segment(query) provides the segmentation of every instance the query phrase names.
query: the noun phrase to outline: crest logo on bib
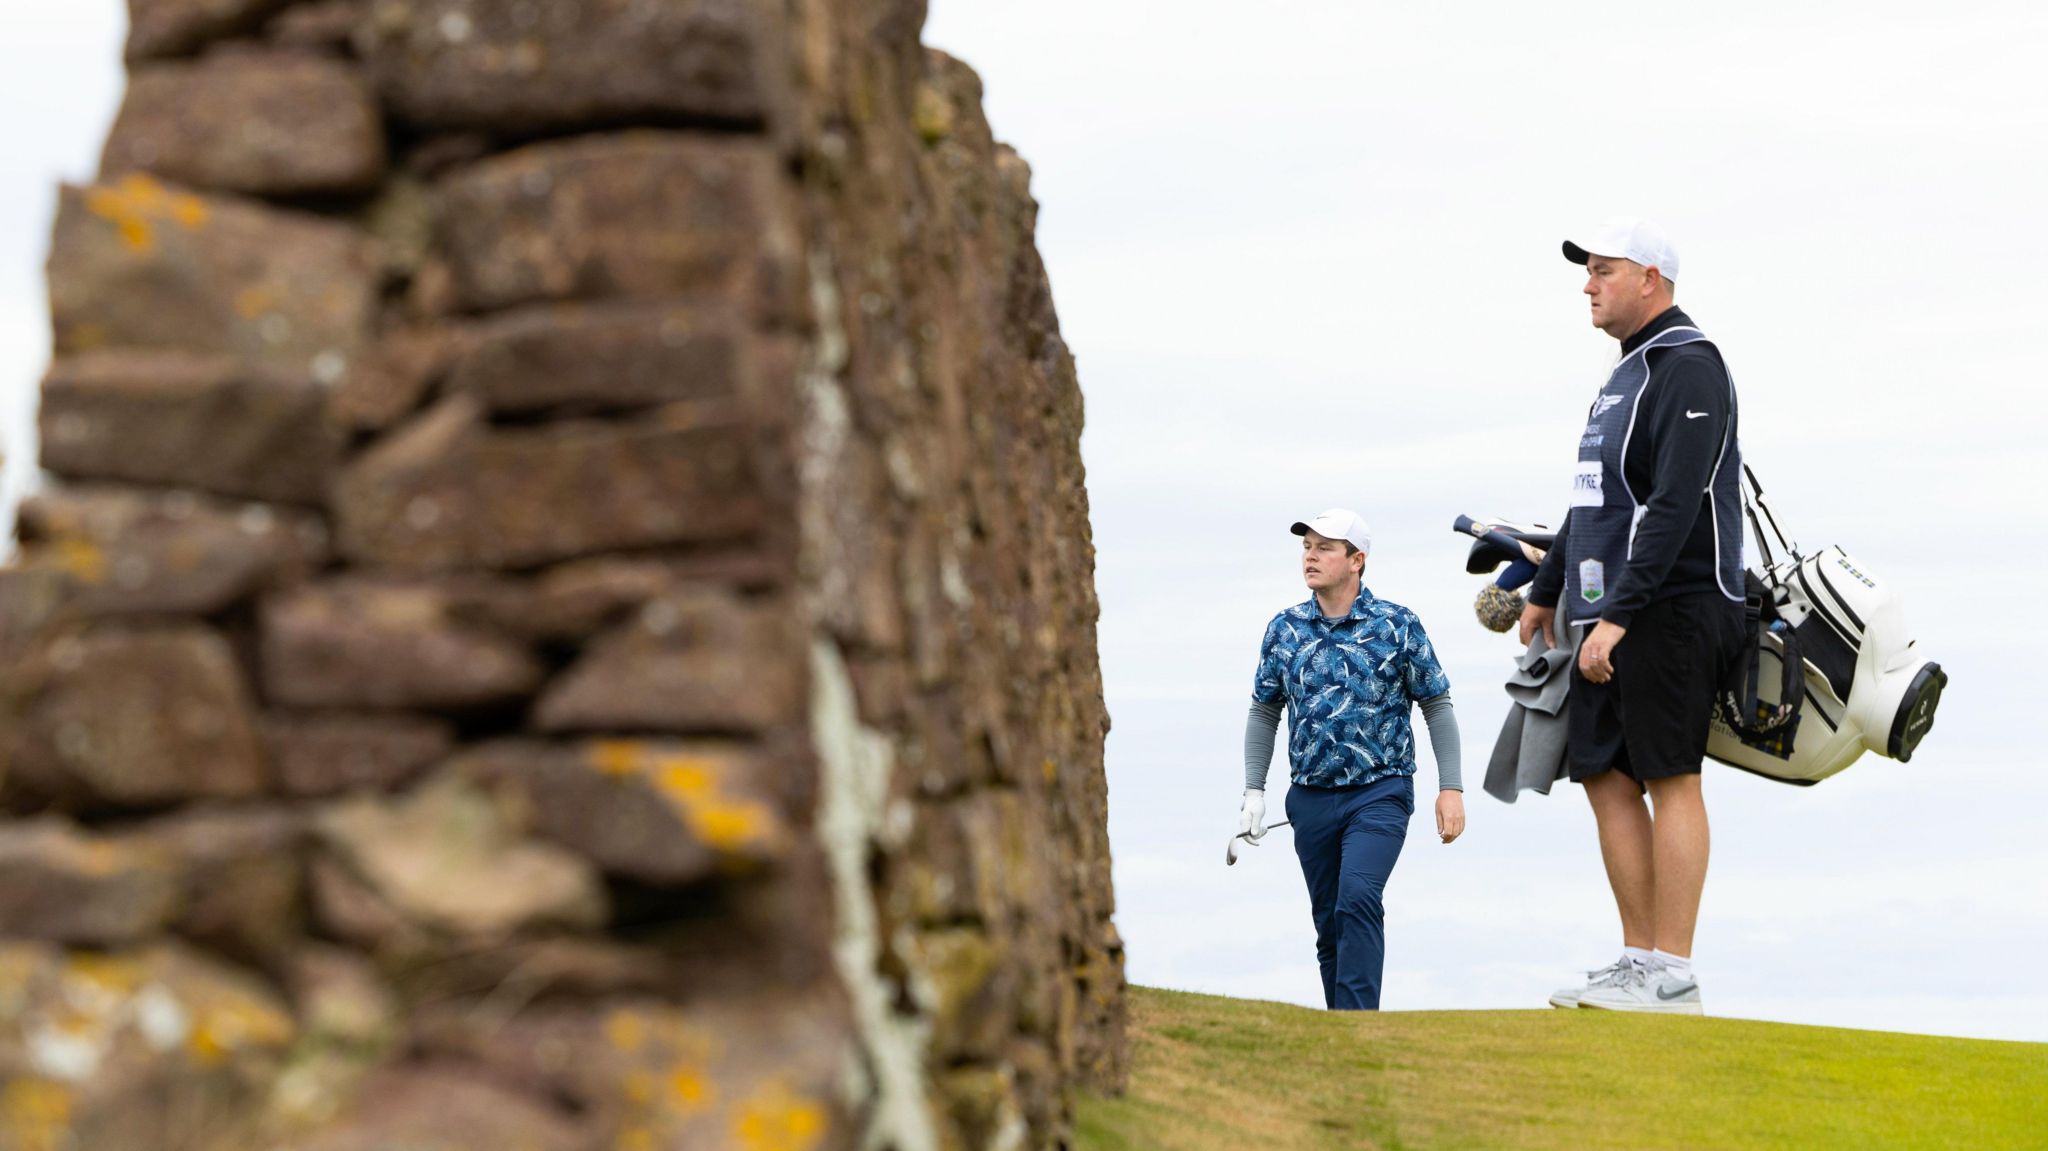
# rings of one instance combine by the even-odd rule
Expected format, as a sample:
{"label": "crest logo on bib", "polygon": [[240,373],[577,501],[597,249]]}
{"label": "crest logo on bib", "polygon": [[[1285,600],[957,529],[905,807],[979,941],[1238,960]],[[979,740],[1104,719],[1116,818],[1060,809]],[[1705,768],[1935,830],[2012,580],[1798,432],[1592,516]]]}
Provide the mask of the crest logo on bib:
{"label": "crest logo on bib", "polygon": [[1579,567],[1581,597],[1588,603],[1595,603],[1604,597],[1604,564],[1599,560],[1590,558],[1583,561]]}

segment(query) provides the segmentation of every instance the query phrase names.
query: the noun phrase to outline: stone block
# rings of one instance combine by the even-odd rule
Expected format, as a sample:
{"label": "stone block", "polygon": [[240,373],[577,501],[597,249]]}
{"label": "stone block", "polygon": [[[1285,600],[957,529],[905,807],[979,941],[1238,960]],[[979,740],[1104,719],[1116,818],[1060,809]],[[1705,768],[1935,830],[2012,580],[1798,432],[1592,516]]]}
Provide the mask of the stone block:
{"label": "stone block", "polygon": [[191,808],[140,826],[130,837],[168,859],[178,881],[178,909],[172,927],[180,936],[206,945],[215,952],[277,969],[305,932],[303,846],[306,840],[305,820],[299,812],[279,806]]}
{"label": "stone block", "polygon": [[539,663],[521,642],[449,617],[446,593],[433,585],[392,583],[354,576],[306,586],[264,600],[260,613],[260,656],[263,693],[270,702],[296,708],[462,710],[513,702],[537,688],[543,674]]}
{"label": "stone block", "polygon": [[353,713],[270,713],[262,719],[264,743],[279,790],[291,796],[324,797],[360,790],[393,791],[448,755],[455,747],[454,726],[444,720],[403,714]]}
{"label": "stone block", "polygon": [[342,445],[323,419],[327,391],[309,377],[250,364],[225,355],[118,351],[85,354],[57,361],[44,379],[39,420],[42,466],[69,478],[188,487],[219,494],[296,504],[321,502]]}
{"label": "stone block", "polygon": [[374,94],[357,70],[337,61],[304,56],[223,54],[192,62],[169,62],[136,67],[103,153],[100,178],[106,180],[139,170],[197,188],[267,197],[354,195],[374,189],[385,171],[386,149],[382,119]]}
{"label": "stone block", "polygon": [[126,55],[131,62],[157,57],[191,54],[211,40],[256,29],[271,14],[289,4],[293,0],[128,0],[129,32]]}
{"label": "stone block", "polygon": [[681,119],[755,123],[766,115],[777,41],[766,37],[776,5],[756,0],[674,0],[652,5],[629,5],[593,0],[561,0],[539,5],[514,0],[383,0],[361,37],[361,47],[388,103],[403,117],[424,125],[518,131],[571,128]]}
{"label": "stone block", "polygon": [[118,947],[143,941],[164,929],[177,911],[180,890],[167,857],[136,842],[85,834],[65,820],[52,817],[28,822],[0,822],[0,934],[77,946]]}
{"label": "stone block", "polygon": [[213,615],[265,589],[297,584],[326,561],[330,536],[320,516],[265,504],[219,501],[187,492],[164,492],[108,486],[46,488],[25,500],[18,511],[22,567],[61,571],[70,578],[68,605],[84,615],[141,614]]}
{"label": "stone block", "polygon": [[345,57],[354,55],[353,39],[370,11],[370,0],[299,0],[266,23],[262,31],[265,43],[293,52]]}
{"label": "stone block", "polygon": [[353,432],[381,432],[416,412],[435,390],[461,340],[460,331],[451,328],[423,327],[388,333],[358,356],[330,393],[328,413],[331,423]]}
{"label": "stone block", "polygon": [[439,571],[467,568],[527,568],[608,551],[733,542],[753,534],[764,511],[744,423],[685,405],[666,407],[631,422],[564,422],[538,428],[489,428],[479,405],[472,397],[453,396],[364,453],[346,468],[336,486],[335,507],[341,550],[352,559],[402,570]]}
{"label": "stone block", "polygon": [[526,413],[551,410],[602,411],[647,407],[670,402],[694,401],[744,408],[748,395],[746,335],[742,324],[726,309],[676,304],[535,307],[514,312],[479,325],[453,362],[449,386],[476,396],[495,412]]}
{"label": "stone block", "polygon": [[487,784],[507,799],[534,831],[597,863],[607,872],[654,884],[686,884],[714,876],[751,874],[786,857],[794,839],[778,803],[778,780],[765,752],[722,743],[625,740],[605,740],[568,744],[510,741],[482,745],[451,760],[449,770]]}
{"label": "stone block", "polygon": [[534,145],[463,168],[442,182],[439,238],[455,307],[474,312],[531,302],[692,296],[726,301],[743,308],[779,308],[794,284],[798,254],[780,168],[772,148],[760,139],[659,132],[633,132]]}
{"label": "stone block", "polygon": [[59,357],[105,349],[169,349],[222,354],[331,383],[342,376],[369,336],[378,304],[379,257],[357,228],[313,215],[222,197],[196,195],[135,172],[111,184],[62,188],[48,268],[55,351]]}
{"label": "stone block", "polygon": [[147,806],[198,799],[247,797],[264,791],[268,780],[244,676],[227,642],[215,631],[195,625],[131,630],[104,628],[55,636],[11,679],[10,712],[15,717],[6,782],[8,795],[74,807]]}
{"label": "stone block", "polygon": [[558,643],[585,640],[624,623],[650,601],[688,586],[721,586],[753,594],[786,587],[795,576],[785,558],[753,547],[657,556],[600,556],[558,564],[529,580],[470,581],[451,590],[452,613],[531,640]]}
{"label": "stone block", "polygon": [[357,796],[324,813],[317,825],[329,859],[402,921],[435,937],[481,946],[502,942],[524,932],[553,930],[592,931],[607,919],[607,899],[594,865],[560,848],[523,839],[495,800],[465,781],[450,776],[396,800]]}
{"label": "stone block", "polygon": [[746,599],[721,589],[688,588],[651,601],[629,622],[593,641],[580,658],[550,684],[535,709],[534,723],[547,732],[657,731],[679,733],[766,733],[795,720],[801,708],[807,658],[791,602],[781,598]]}

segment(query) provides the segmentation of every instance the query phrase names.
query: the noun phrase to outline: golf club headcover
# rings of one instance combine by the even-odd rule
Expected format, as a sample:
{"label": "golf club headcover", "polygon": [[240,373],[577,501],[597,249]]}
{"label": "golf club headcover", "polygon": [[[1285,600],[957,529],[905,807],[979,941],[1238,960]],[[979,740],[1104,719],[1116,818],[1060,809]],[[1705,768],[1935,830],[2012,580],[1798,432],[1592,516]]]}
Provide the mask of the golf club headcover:
{"label": "golf club headcover", "polygon": [[1521,595],[1489,583],[1480,589],[1475,604],[1475,612],[1480,623],[1489,630],[1498,633],[1505,633],[1515,628],[1524,609],[1524,601]]}

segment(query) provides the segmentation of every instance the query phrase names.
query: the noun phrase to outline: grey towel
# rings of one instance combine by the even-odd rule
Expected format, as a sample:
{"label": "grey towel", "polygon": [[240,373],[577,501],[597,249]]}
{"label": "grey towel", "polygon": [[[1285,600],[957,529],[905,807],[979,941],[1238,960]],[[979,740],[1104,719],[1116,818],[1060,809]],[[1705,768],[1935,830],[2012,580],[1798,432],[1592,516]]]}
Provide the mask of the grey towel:
{"label": "grey towel", "polygon": [[1571,669],[1584,628],[1570,628],[1567,646],[1552,648],[1539,629],[1504,687],[1512,702],[1489,762],[1483,786],[1487,793],[1504,802],[1514,803],[1520,791],[1532,789],[1547,796],[1553,782],[1566,774],[1566,713]]}

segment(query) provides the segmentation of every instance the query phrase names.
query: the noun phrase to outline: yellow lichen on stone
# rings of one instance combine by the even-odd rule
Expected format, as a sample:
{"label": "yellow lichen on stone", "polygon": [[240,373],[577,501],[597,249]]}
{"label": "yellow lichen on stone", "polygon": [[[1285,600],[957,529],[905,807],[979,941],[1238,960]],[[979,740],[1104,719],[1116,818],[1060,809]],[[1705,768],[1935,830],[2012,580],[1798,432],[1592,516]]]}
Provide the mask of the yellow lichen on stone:
{"label": "yellow lichen on stone", "polygon": [[826,1113],[822,1106],[791,1091],[782,1084],[771,1084],[758,1091],[737,1108],[733,1120],[732,1134],[739,1145],[749,1151],[809,1151],[819,1143],[825,1133]]}
{"label": "yellow lichen on stone", "polygon": [[606,1020],[605,1029],[607,1039],[615,1048],[628,1053],[637,1052],[645,1046],[647,1039],[647,1029],[644,1020],[633,1012],[621,1009],[613,1012]]}
{"label": "yellow lichen on stone", "polygon": [[714,800],[695,805],[688,815],[693,832],[708,845],[719,851],[736,851],[766,840],[770,817],[765,806],[757,802],[738,802]]}
{"label": "yellow lichen on stone", "polygon": [[658,784],[664,792],[679,798],[692,800],[710,797],[715,788],[716,775],[714,766],[709,761],[684,757],[672,756],[663,758],[659,767]]}
{"label": "yellow lichen on stone", "polygon": [[25,1077],[11,1080],[0,1093],[0,1144],[19,1151],[58,1151],[72,1143],[70,1129],[74,1100],[71,1088],[47,1079]]}
{"label": "yellow lichen on stone", "polygon": [[694,1068],[679,1065],[670,1072],[668,1079],[668,1102],[672,1109],[684,1113],[699,1111],[709,1107],[715,1095],[714,1085]]}
{"label": "yellow lichen on stone", "polygon": [[145,972],[142,966],[133,960],[88,952],[76,952],[67,957],[65,976],[67,980],[97,991],[125,996],[139,990],[145,979]]}
{"label": "yellow lichen on stone", "polygon": [[208,210],[203,201],[188,194],[172,192],[153,178],[139,173],[127,176],[116,185],[95,187],[87,191],[86,204],[89,211],[114,225],[125,245],[138,254],[150,254],[158,247],[157,226],[170,224],[189,230],[201,228],[207,222]]}
{"label": "yellow lichen on stone", "polygon": [[102,585],[107,577],[107,557],[101,548],[85,540],[67,538],[56,541],[50,549],[55,566],[87,585]]}
{"label": "yellow lichen on stone", "polygon": [[614,1145],[616,1151],[657,1151],[658,1146],[655,1134],[649,1129],[642,1127],[630,1127],[620,1133]]}
{"label": "yellow lichen on stone", "polygon": [[193,1028],[188,1039],[188,1049],[193,1058],[203,1066],[218,1066],[226,1057],[229,1050],[208,1021]]}
{"label": "yellow lichen on stone", "polygon": [[294,1028],[290,1018],[256,1002],[228,1002],[203,1007],[188,1039],[188,1051],[203,1065],[216,1065],[237,1051],[246,1048],[282,1048],[291,1042]]}
{"label": "yellow lichen on stone", "polygon": [[168,206],[171,218],[182,227],[189,229],[197,229],[205,224],[207,217],[207,209],[203,201],[191,195],[171,196]]}
{"label": "yellow lichen on stone", "polygon": [[593,741],[584,752],[585,763],[598,773],[617,779],[644,778],[699,839],[718,852],[731,853],[766,845],[775,837],[777,826],[774,814],[765,803],[722,796],[718,788],[724,774],[720,763],[712,758],[675,754],[659,755],[644,742],[624,740]]}
{"label": "yellow lichen on stone", "polygon": [[639,773],[648,755],[645,745],[639,741],[621,740],[601,740],[589,744],[585,757],[587,765],[601,774],[615,778],[623,778]]}

